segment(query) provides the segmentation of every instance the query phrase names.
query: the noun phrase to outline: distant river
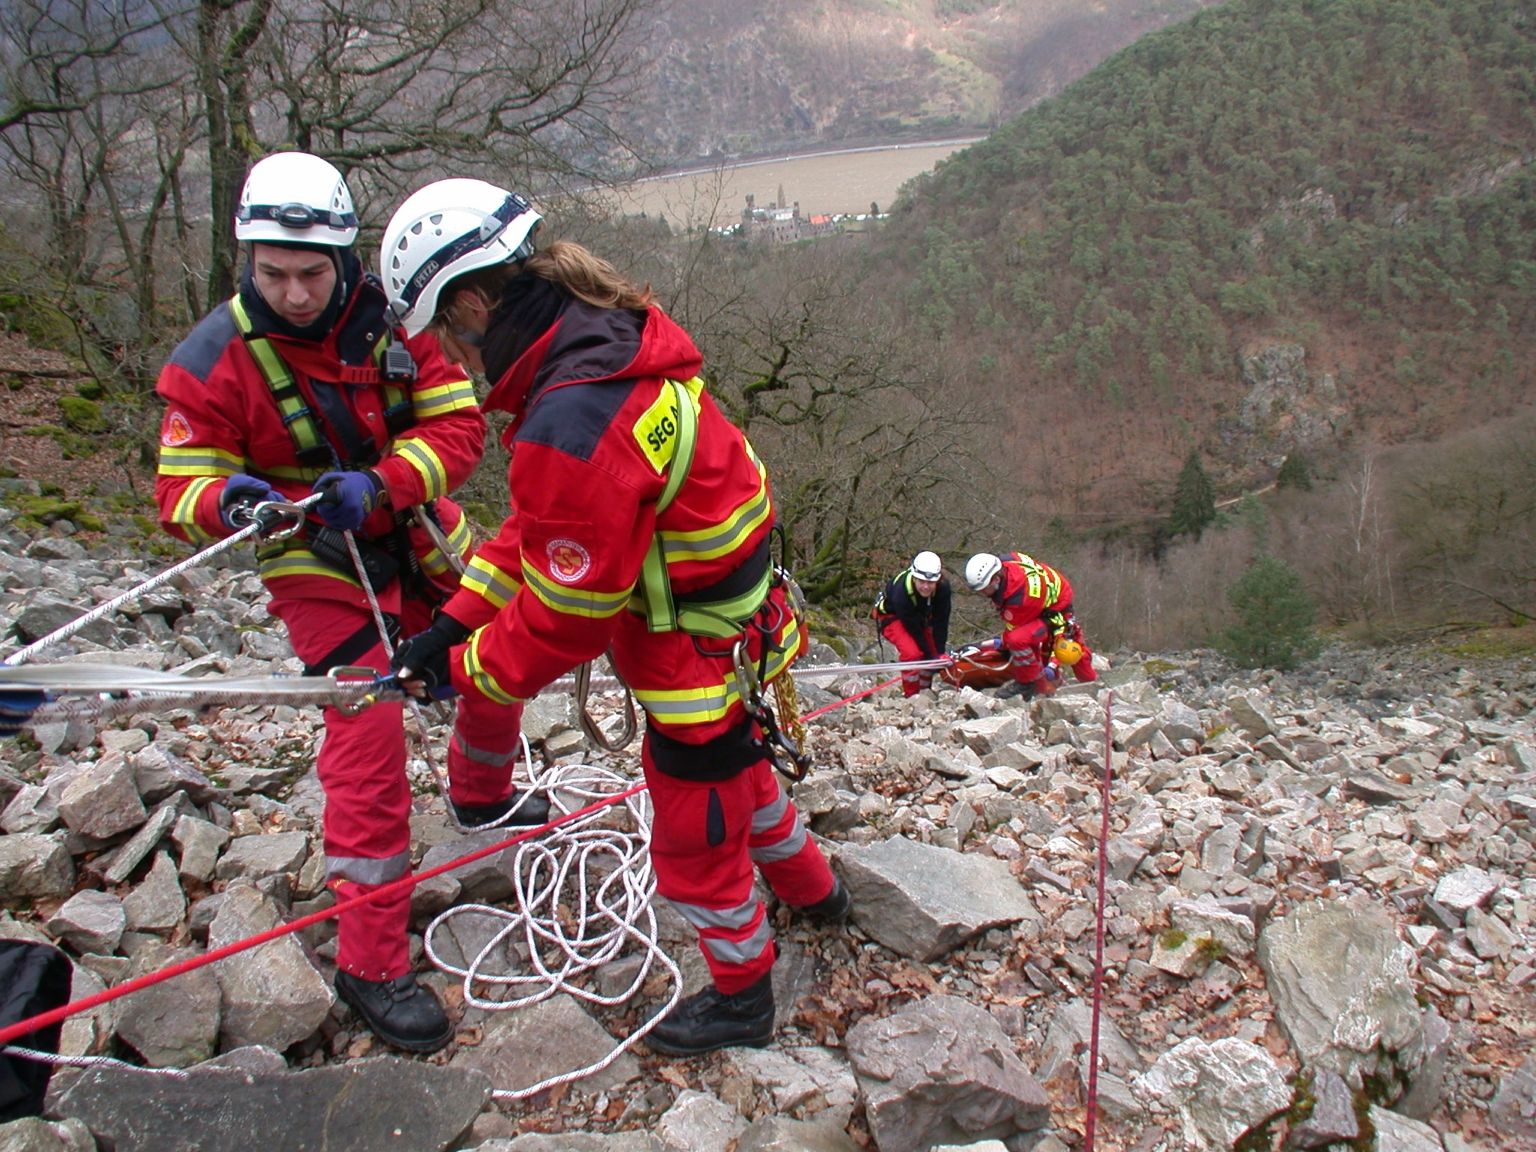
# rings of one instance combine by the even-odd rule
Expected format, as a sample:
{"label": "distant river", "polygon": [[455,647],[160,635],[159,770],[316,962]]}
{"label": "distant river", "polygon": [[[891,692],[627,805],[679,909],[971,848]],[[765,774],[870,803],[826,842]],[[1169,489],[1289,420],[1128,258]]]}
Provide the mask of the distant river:
{"label": "distant river", "polygon": [[757,160],[726,166],[702,168],[645,179],[620,190],[618,208],[626,214],[664,215],[676,227],[720,226],[738,221],[748,194],[753,195],[759,208],[777,201],[781,189],[788,206],[797,202],[803,215],[868,213],[873,202],[886,211],[901,185],[963,147],[979,139],[873,146]]}

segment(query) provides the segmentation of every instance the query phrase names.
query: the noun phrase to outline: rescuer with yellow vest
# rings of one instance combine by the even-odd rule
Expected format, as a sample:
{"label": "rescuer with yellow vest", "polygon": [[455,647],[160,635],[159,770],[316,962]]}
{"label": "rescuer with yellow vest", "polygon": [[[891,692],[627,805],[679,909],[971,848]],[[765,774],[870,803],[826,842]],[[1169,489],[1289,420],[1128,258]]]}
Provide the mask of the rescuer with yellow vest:
{"label": "rescuer with yellow vest", "polygon": [[988,650],[1007,650],[1013,681],[999,690],[997,696],[1021,696],[1028,699],[1054,690],[1047,676],[1047,661],[1053,654],[1058,664],[1072,667],[1076,680],[1086,682],[1097,679],[1092,653],[1087,647],[1082,629],[1072,614],[1072,588],[1066,577],[1059,571],[1019,551],[1002,555],[981,552],[968,558],[964,573],[968,587],[994,601],[1002,621],[1003,634],[979,646]]}
{"label": "rescuer with yellow vest", "polygon": [[765,1046],[773,1036],[773,933],[755,886],[754,865],[782,901],[819,919],[841,919],[852,903],[777,782],[754,689],[784,675],[807,641],[789,581],[769,556],[774,514],[767,474],[744,434],[726,419],[703,384],[701,355],[689,337],[642,288],[578,244],[534,245],[540,215],[524,197],[479,180],[448,179],[421,188],[401,205],[385,229],[380,270],[396,316],[408,332],[436,331],[448,349],[491,382],[484,408],[507,413],[511,516],[472,561],[458,591],[431,629],[402,645],[394,663],[403,682],[421,692],[460,695],[451,756],[508,764],[517,747],[516,707],[571,669],[606,653],[647,714],[642,764],[654,809],[650,848],[658,889],[696,929],[714,985],[683,1000],[646,1036],[653,1049],[686,1055],[731,1045]]}

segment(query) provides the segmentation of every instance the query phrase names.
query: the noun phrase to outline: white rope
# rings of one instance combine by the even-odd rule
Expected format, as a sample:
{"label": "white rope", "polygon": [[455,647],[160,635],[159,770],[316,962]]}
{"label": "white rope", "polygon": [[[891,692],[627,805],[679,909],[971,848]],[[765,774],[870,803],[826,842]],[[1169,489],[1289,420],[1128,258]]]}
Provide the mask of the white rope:
{"label": "white rope", "polygon": [[[62,627],[4,658],[4,665],[19,665],[37,652],[71,637],[90,624],[173,579],[182,573],[245,540],[262,532],[264,527],[259,520],[253,520],[246,527],[198,552],[157,575],[105,602]],[[305,509],[322,498],[323,494],[316,493],[296,502],[269,502],[295,511]]]}
{"label": "white rope", "polygon": [[[583,1079],[605,1069],[648,1034],[682,997],[682,975],[678,964],[660,947],[652,900],[656,885],[649,859],[650,797],[645,791],[625,800],[628,821],[614,820],[620,809],[609,807],[518,845],[509,871],[515,890],[508,908],[474,904],[451,907],[431,922],[424,935],[425,952],[437,968],[461,980],[466,1003],[486,1011],[503,1011],[537,1003],[562,992],[599,1007],[617,1007],[633,998],[656,966],[670,974],[671,993],[667,1003],[642,1026],[596,1063],[550,1077],[522,1089],[494,1089],[493,1096],[507,1100],[525,1099],[557,1085]],[[524,751],[533,789],[548,792],[552,808],[564,815],[632,787],[633,781],[618,772],[591,765],[556,766],[534,776],[525,739]],[[501,922],[489,941],[462,966],[444,960],[436,936],[455,917],[471,914]],[[587,973],[636,952],[642,960],[629,987],[609,997],[596,992]]]}
{"label": "white rope", "polygon": [[178,1079],[187,1079],[191,1073],[181,1069],[171,1068],[154,1068],[131,1064],[114,1058],[102,1056],[70,1056],[5,1045],[0,1047],[0,1053],[54,1066],[93,1067],[107,1067],[120,1068],[133,1072],[165,1076]]}

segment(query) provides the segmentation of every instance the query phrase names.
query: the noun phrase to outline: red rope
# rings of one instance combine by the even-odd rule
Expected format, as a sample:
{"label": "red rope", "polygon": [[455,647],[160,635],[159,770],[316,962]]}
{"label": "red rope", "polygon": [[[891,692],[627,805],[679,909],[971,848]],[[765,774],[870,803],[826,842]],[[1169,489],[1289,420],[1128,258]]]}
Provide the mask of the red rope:
{"label": "red rope", "polygon": [[1085,1124],[1085,1152],[1093,1152],[1096,1126],[1099,1042],[1102,999],[1107,849],[1110,827],[1111,782],[1113,774],[1111,712],[1113,690],[1105,693],[1104,770],[1101,792],[1101,825],[1098,849],[1096,924],[1096,945],[1092,995],[1092,1014]]}
{"label": "red rope", "polygon": [[[429,870],[409,875],[311,914],[159,970],[136,977],[105,990],[0,1029],[0,1047],[16,1039],[128,995],[298,931],[362,905],[499,852],[511,846],[622,801],[647,789],[643,783],[540,826],[529,828],[508,839],[454,859]],[[899,675],[869,689],[823,707],[801,718],[807,721],[902,681]]]}
{"label": "red rope", "polygon": [[802,716],[802,721],[807,722],[829,712],[870,695],[880,690],[901,682],[902,677],[898,676],[850,696],[824,706]]}
{"label": "red rope", "polygon": [[0,1045],[141,990],[300,930],[387,895],[415,885],[496,853],[530,838],[572,822],[645,791],[646,785],[641,783],[611,797],[606,798],[540,826],[525,829],[515,836],[467,854],[423,872],[406,876],[322,910],[159,970],[128,980],[111,988],[0,1029]]}

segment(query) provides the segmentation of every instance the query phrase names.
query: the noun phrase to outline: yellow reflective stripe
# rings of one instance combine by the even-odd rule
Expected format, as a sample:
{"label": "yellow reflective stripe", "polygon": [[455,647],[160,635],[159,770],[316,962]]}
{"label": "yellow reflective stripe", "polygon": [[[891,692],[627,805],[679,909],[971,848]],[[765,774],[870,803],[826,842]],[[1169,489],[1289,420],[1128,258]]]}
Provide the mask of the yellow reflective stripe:
{"label": "yellow reflective stripe", "polygon": [[320,562],[308,548],[290,547],[288,551],[272,556],[259,558],[259,574],[264,581],[278,578],[306,576],[323,576],[342,581],[355,587],[362,587],[357,579],[345,575],[335,568]]}
{"label": "yellow reflective stripe", "polygon": [[168,476],[210,476],[225,477],[241,472],[244,466],[243,457],[211,446],[175,447],[161,445],[156,473]]}
{"label": "yellow reflective stripe", "polygon": [[215,540],[215,536],[198,525],[195,518],[197,505],[203,492],[211,485],[217,482],[215,477],[202,477],[189,484],[173,508],[170,520],[183,530],[191,543],[200,544]]}
{"label": "yellow reflective stripe", "polygon": [[490,673],[486,670],[479,657],[479,645],[486,629],[480,629],[472,636],[463,656],[463,669],[478,691],[493,702],[505,705],[516,703],[520,699],[505,691]]}
{"label": "yellow reflective stripe", "polygon": [[408,461],[421,477],[425,488],[424,500],[430,500],[445,495],[448,489],[448,479],[446,470],[439,456],[426,442],[418,439],[397,440],[393,446],[393,454]]}
{"label": "yellow reflective stripe", "polygon": [[289,479],[311,485],[326,469],[295,465],[272,465],[262,467],[262,474],[274,478]]}
{"label": "yellow reflective stripe", "polygon": [[602,592],[582,590],[551,581],[529,563],[525,555],[523,565],[523,574],[527,589],[542,603],[554,612],[597,619],[612,617],[622,610],[630,597],[631,588],[618,592]]}
{"label": "yellow reflective stripe", "polygon": [[[470,543],[470,533],[466,519],[462,517],[456,526],[445,535],[454,556],[462,556]],[[450,561],[435,544],[420,560],[424,570],[434,575],[444,575],[452,566]]]}
{"label": "yellow reflective stripe", "polygon": [[509,574],[476,555],[469,560],[465,574],[461,578],[459,587],[471,590],[491,604],[500,609],[510,602],[522,585]]}
{"label": "yellow reflective stripe", "polygon": [[765,481],[754,496],[734,510],[728,518],[712,527],[686,532],[663,531],[659,533],[667,564],[714,559],[737,550],[771,516],[771,502]]}
{"label": "yellow reflective stripe", "polygon": [[474,407],[477,403],[472,384],[467,378],[419,390],[412,395],[413,410],[418,419],[424,420],[466,408]]}
{"label": "yellow reflective stripe", "polygon": [[[706,723],[721,719],[740,699],[734,674],[716,684],[688,689],[660,690],[633,688],[634,696],[648,714],[659,723],[677,725]],[[765,683],[784,673],[801,646],[798,624],[794,624],[782,636],[783,649],[770,652],[766,666]]]}

